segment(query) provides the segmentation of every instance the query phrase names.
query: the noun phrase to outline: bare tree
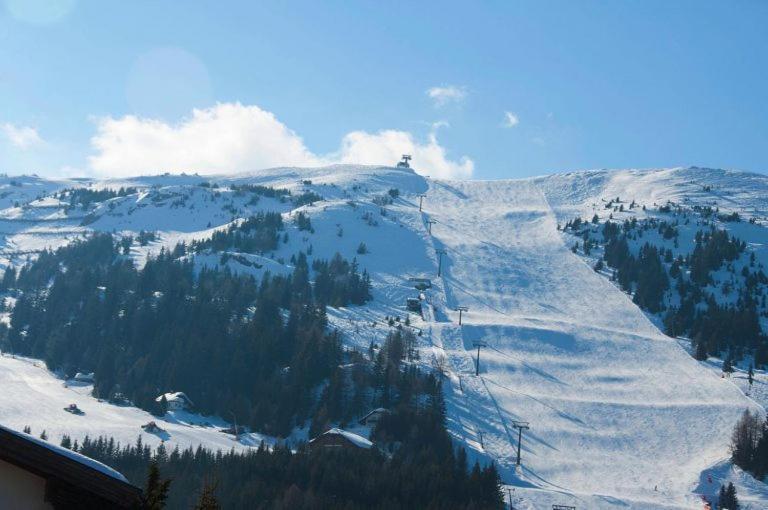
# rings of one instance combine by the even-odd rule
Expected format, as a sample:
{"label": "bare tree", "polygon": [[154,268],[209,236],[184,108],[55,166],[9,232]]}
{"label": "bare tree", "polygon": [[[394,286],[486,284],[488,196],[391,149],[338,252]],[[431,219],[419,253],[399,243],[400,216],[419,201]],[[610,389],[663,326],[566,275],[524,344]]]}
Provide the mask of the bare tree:
{"label": "bare tree", "polygon": [[447,376],[449,369],[447,358],[444,354],[436,354],[433,360],[432,364],[433,368],[438,375],[442,378]]}
{"label": "bare tree", "polygon": [[732,460],[735,464],[747,470],[751,469],[758,443],[762,435],[762,421],[758,415],[752,413],[747,408],[733,430],[731,445]]}

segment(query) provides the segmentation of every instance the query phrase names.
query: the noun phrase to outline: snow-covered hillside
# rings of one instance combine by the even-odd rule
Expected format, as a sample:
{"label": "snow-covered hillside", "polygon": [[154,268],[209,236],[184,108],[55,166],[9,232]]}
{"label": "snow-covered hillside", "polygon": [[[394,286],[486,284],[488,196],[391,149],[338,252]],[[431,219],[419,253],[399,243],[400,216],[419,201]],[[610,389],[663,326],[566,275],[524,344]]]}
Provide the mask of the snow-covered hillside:
{"label": "snow-covered hillside", "polygon": [[[552,504],[574,505],[578,508],[701,508],[700,494],[711,495],[725,476],[737,481],[755,507],[768,507],[765,486],[732,469],[726,461],[732,426],[746,407],[763,413],[764,402],[747,398],[741,378],[724,379],[708,365],[694,360],[679,340],[670,338],[614,284],[570,250],[571,238],[557,227],[578,215],[588,218],[608,199],[618,196],[644,203],[716,203],[720,210],[757,218],[749,242],[767,266],[768,177],[750,174],[690,168],[660,170],[574,173],[514,181],[434,181],[402,168],[337,166],[317,169],[286,168],[227,177],[173,176],[141,177],[116,181],[49,181],[28,177],[0,179],[0,263],[17,266],[43,248],[59,246],[95,230],[135,237],[128,250],[138,265],[151,253],[205,238],[262,210],[282,213],[287,234],[276,250],[264,254],[204,252],[192,255],[198,266],[225,264],[233,270],[257,274],[291,270],[291,256],[302,250],[325,260],[337,252],[371,273],[374,299],[364,306],[329,310],[330,323],[342,332],[347,346],[363,352],[384,338],[391,317],[406,318],[405,298],[420,296],[409,278],[431,278],[432,288],[423,291],[423,318],[410,314],[410,325],[420,332],[421,365],[444,370],[449,431],[478,459],[497,462],[519,508],[550,508]],[[17,428],[30,425],[35,433],[82,435],[103,433],[133,442],[150,414],[97,401],[82,388],[69,387],[32,361],[0,357],[0,423]],[[160,423],[170,444],[203,443],[228,449],[234,441],[203,421],[224,425],[221,419],[182,416]],[[64,189],[83,187],[126,191],[85,206],[74,204]],[[514,421],[528,422],[521,447],[522,467],[516,469],[517,439]],[[258,195],[253,185],[290,189],[292,198]],[[63,413],[63,406],[76,402],[87,414],[81,417]],[[312,230],[301,229],[293,221],[300,212],[310,217]],[[475,357],[480,343],[480,375],[475,376]],[[458,325],[458,306],[470,307]],[[322,200],[297,200],[318,195]],[[256,433],[243,443],[260,439]]]}
{"label": "snow-covered hillside", "polygon": [[[612,506],[611,497],[618,497],[637,508],[686,504],[680,497],[688,491],[692,475],[724,457],[733,421],[750,403],[736,387],[704,369],[671,339],[665,337],[628,298],[573,254],[556,231],[556,215],[546,197],[563,191],[558,182],[537,181],[437,184],[428,194],[435,241],[449,250],[444,282],[445,304],[438,303],[438,312],[461,305],[471,308],[459,333],[454,313],[449,312],[450,324],[439,325],[435,340],[446,348],[457,378],[461,373],[466,397],[454,387],[454,405],[470,415],[484,415],[483,427],[464,418],[457,428],[473,439],[483,431],[485,447],[511,473],[515,442],[512,420],[529,421],[528,444],[524,442],[521,481],[539,488],[574,491],[571,504],[593,508]],[[482,378],[472,378],[471,347],[478,340],[486,343],[481,360]]]}
{"label": "snow-covered hillside", "polygon": [[[93,385],[58,378],[46,370],[44,363],[36,360],[14,357],[7,355],[0,356],[0,384],[3,388],[3,395],[0,399],[0,424],[18,430],[30,426],[32,434],[38,436],[44,432],[52,442],[57,444],[64,435],[80,440],[87,435],[94,439],[102,435],[113,437],[124,445],[134,443],[140,435],[144,443],[156,446],[165,441],[172,447],[178,445],[180,449],[203,444],[220,450],[241,449],[259,445],[262,440],[267,444],[274,444],[274,439],[255,433],[243,434],[236,443],[232,434],[220,432],[231,425],[217,417],[203,417],[183,411],[170,412],[163,421],[133,406],[119,406],[95,399],[90,394]],[[154,421],[164,430],[153,433],[144,432],[141,427]],[[73,403],[82,411],[81,415],[70,413],[64,409]]]}

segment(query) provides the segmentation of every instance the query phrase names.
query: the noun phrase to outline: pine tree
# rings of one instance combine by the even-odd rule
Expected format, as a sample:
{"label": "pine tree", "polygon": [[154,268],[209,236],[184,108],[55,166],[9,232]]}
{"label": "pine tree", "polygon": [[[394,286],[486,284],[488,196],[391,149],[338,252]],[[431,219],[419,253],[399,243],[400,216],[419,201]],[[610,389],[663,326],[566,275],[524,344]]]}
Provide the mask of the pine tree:
{"label": "pine tree", "polygon": [[749,367],[748,374],[748,382],[751,390],[754,380],[754,368],[752,362]]}
{"label": "pine tree", "polygon": [[0,290],[6,290],[14,287],[16,282],[16,271],[14,267],[8,267],[5,272],[1,281],[0,282]]}
{"label": "pine tree", "polygon": [[752,472],[757,480],[763,480],[768,473],[768,419],[767,417],[763,424],[761,436],[755,449],[754,460],[755,460]]}
{"label": "pine tree", "polygon": [[220,510],[221,506],[219,504],[215,496],[216,484],[211,484],[206,482],[203,487],[201,495],[195,507],[195,510]]}
{"label": "pine tree", "polygon": [[725,374],[729,377],[734,371],[733,362],[730,354],[729,354],[724,361],[722,370],[724,374]]}
{"label": "pine tree", "polygon": [[736,492],[736,489],[732,482],[729,482],[728,488],[727,488],[726,492],[728,500],[729,508],[731,510],[738,510],[740,507]]}
{"label": "pine tree", "polygon": [[142,504],[142,510],[162,510],[165,506],[168,497],[168,493],[171,482],[170,479],[162,480],[158,466],[156,462],[152,462],[149,468],[146,487],[144,492]]}
{"label": "pine tree", "polygon": [[704,340],[702,338],[698,338],[698,340],[694,343],[696,344],[695,359],[702,361],[706,361],[708,358],[708,354]]}
{"label": "pine tree", "polygon": [[732,433],[731,446],[731,458],[732,462],[745,470],[752,471],[755,467],[756,455],[760,439],[764,435],[762,423],[758,416],[746,409],[737,423]]}
{"label": "pine tree", "polygon": [[501,490],[502,482],[495,463],[492,463],[483,470],[481,477],[481,486],[483,498],[483,504],[485,508],[503,508],[504,504],[504,498]]}
{"label": "pine tree", "polygon": [[737,510],[741,507],[739,505],[735,487],[731,481],[726,488],[726,487],[722,485],[719,493],[718,504],[718,509],[729,510]]}
{"label": "pine tree", "polygon": [[725,486],[721,485],[721,488],[720,488],[718,497],[717,508],[721,509],[726,508],[727,503],[727,499],[726,490]]}
{"label": "pine tree", "polygon": [[161,417],[165,415],[168,411],[168,402],[166,397],[165,394],[163,394],[158,405],[157,412],[157,416]]}

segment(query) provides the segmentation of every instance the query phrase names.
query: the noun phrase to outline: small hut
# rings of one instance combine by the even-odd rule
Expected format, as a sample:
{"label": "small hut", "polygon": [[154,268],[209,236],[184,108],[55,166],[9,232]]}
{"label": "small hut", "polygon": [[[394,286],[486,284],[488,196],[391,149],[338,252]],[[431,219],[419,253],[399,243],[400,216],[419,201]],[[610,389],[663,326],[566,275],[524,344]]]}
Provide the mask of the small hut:
{"label": "small hut", "polygon": [[87,372],[79,372],[73,377],[76,382],[92,384],[94,383],[94,372],[85,373]]}
{"label": "small hut", "polygon": [[330,448],[365,449],[370,449],[374,446],[371,441],[361,436],[345,430],[337,428],[332,428],[309,441],[310,450],[314,451],[319,449]]}
{"label": "small hut", "polygon": [[188,410],[193,407],[192,401],[182,392],[173,392],[169,393],[166,393],[157,397],[155,402],[162,402],[163,397],[165,397],[169,411]]}

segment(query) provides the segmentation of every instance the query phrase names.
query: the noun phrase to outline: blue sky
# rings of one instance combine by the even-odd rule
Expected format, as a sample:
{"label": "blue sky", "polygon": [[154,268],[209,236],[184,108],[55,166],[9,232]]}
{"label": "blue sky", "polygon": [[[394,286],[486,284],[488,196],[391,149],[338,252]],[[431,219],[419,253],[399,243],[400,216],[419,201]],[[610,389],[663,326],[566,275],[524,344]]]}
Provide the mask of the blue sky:
{"label": "blue sky", "polygon": [[414,152],[414,164],[430,176],[496,179],[582,169],[699,165],[767,172],[768,163],[768,1],[648,1],[391,2],[192,2],[49,0],[0,0],[0,171],[11,173],[120,175],[164,171],[231,172],[284,164],[321,164],[337,162],[393,163],[402,151]]}

